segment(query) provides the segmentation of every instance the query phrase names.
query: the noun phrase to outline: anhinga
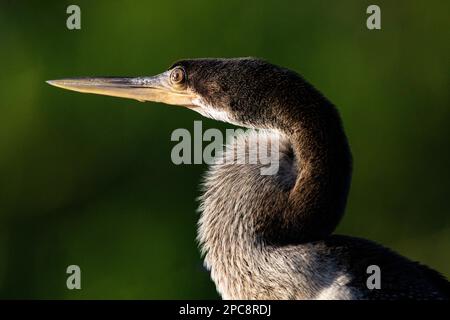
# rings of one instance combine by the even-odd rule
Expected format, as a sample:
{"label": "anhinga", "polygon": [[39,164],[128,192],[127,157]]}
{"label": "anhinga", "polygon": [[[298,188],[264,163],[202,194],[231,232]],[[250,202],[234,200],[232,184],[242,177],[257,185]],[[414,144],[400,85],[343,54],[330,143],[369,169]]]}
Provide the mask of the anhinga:
{"label": "anhinga", "polygon": [[[276,138],[280,142],[279,155],[280,170],[274,175],[261,175],[259,164],[242,164],[218,163],[212,166],[205,178],[198,232],[198,237],[207,266],[220,294],[227,299],[449,299],[450,283],[437,272],[425,266],[407,259],[386,248],[367,240],[346,236],[332,235],[344,212],[351,179],[352,157],[339,115],[334,105],[297,73],[254,58],[231,59],[197,59],[180,61],[158,76],[130,78],[113,77],[77,78],[47,81],[52,85],[70,90],[184,106],[207,117],[249,128],[264,129],[270,133],[265,136],[269,143]],[[381,269],[381,289],[367,288],[367,267],[375,264]],[[255,132],[239,137],[238,143],[245,143]]]}

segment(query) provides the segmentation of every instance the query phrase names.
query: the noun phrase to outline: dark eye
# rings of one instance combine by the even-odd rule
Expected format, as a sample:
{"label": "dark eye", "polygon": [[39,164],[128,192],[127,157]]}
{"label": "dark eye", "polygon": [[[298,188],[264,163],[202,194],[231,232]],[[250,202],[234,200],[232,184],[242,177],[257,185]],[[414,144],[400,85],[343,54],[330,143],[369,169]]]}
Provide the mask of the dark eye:
{"label": "dark eye", "polygon": [[172,70],[170,75],[170,79],[173,84],[181,84],[185,81],[186,75],[185,77],[185,72],[182,68],[178,67],[177,67]]}

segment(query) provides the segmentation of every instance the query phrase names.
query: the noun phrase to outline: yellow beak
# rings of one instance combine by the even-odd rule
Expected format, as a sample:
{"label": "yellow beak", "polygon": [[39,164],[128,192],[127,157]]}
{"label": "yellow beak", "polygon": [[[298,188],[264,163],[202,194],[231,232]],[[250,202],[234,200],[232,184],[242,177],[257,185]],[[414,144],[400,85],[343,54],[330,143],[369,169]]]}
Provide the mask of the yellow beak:
{"label": "yellow beak", "polygon": [[117,97],[134,99],[140,101],[149,101],[190,107],[194,106],[192,100],[196,98],[196,95],[186,89],[179,89],[175,88],[170,84],[169,77],[169,70],[158,75],[150,77],[139,77],[135,78],[129,77],[104,77],[82,78],[72,78],[56,80],[50,80],[46,82],[51,85],[65,89],[80,92],[112,96]]}

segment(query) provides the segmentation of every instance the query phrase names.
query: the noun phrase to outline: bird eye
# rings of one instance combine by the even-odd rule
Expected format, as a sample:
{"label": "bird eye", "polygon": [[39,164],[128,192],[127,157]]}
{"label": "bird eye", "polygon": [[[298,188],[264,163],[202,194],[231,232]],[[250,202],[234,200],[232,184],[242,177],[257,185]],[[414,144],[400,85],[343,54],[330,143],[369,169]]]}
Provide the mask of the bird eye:
{"label": "bird eye", "polygon": [[185,77],[185,72],[182,68],[178,67],[173,69],[170,75],[170,79],[173,84],[181,84],[185,81],[186,75]]}

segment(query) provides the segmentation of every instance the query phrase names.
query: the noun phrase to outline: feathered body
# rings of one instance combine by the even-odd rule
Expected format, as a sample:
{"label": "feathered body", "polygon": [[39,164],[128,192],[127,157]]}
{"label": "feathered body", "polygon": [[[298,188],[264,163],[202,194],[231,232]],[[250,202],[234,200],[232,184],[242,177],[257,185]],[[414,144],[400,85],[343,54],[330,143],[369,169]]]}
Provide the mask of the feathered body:
{"label": "feathered body", "polygon": [[[222,161],[222,155],[218,159],[225,163],[213,165],[207,173],[204,181],[198,239],[205,257],[205,265],[210,271],[218,291],[224,299],[377,299],[387,300],[408,299],[448,299],[450,290],[448,282],[437,272],[405,258],[390,250],[370,241],[358,238],[338,235],[330,235],[318,240],[287,244],[270,243],[258,234],[258,217],[270,214],[275,208],[283,210],[288,202],[290,193],[302,169],[294,155],[289,138],[277,132],[262,132],[251,131],[237,137],[225,150],[224,158],[231,161]],[[262,144],[271,145],[272,141],[280,141],[280,168],[277,175],[261,175],[262,164],[236,164],[236,155],[243,150],[249,155],[257,153],[249,142],[257,139]],[[369,275],[366,271],[369,265],[378,265],[381,270],[381,289],[368,289],[366,282]]]}

